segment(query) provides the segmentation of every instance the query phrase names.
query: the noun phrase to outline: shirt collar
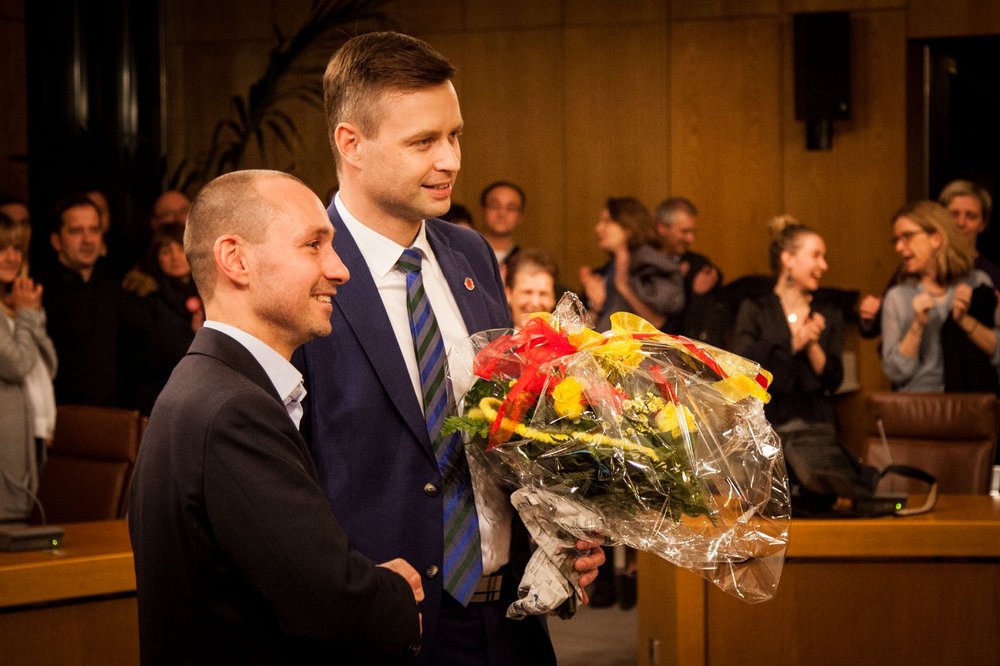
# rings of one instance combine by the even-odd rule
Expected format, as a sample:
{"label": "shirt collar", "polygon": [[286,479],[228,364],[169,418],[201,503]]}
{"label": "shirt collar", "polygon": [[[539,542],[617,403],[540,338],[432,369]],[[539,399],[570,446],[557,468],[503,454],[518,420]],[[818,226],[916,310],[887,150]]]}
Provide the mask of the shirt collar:
{"label": "shirt collar", "polygon": [[[364,224],[348,211],[338,192],[334,198],[334,204],[365,260],[371,274],[377,280],[384,278],[395,266],[405,247],[377,232]],[[426,223],[422,221],[417,235],[410,247],[421,250],[425,258],[434,258],[426,233]]]}
{"label": "shirt collar", "polygon": [[286,403],[290,394],[302,381],[302,375],[292,364],[279,353],[259,339],[243,330],[228,324],[213,320],[206,320],[204,326],[221,332],[228,335],[245,347],[263,368],[282,401]]}

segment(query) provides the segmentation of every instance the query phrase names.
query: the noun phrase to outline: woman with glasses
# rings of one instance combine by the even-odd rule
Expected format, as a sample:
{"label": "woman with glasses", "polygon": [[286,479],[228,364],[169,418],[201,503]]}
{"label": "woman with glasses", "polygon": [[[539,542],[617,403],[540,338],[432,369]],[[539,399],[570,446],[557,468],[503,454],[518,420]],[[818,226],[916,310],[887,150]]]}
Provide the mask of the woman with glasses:
{"label": "woman with glasses", "polygon": [[986,274],[974,268],[974,254],[970,242],[960,234],[946,209],[936,202],[922,201],[903,207],[893,218],[893,245],[901,259],[904,278],[887,292],[881,314],[883,370],[896,390],[907,392],[944,392],[979,391],[996,392],[998,388],[997,364],[999,360],[995,319],[997,301],[992,282]]}

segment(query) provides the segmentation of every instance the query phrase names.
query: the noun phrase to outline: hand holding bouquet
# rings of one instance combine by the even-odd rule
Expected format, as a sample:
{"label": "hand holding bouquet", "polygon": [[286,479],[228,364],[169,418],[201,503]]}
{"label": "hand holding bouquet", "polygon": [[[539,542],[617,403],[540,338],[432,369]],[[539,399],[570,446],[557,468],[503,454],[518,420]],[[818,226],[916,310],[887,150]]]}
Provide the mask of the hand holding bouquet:
{"label": "hand holding bouquet", "polygon": [[575,573],[562,550],[597,533],[698,572],[723,589],[750,602],[768,600],[775,591],[783,560],[790,510],[784,466],[777,437],[762,414],[770,375],[756,364],[722,350],[658,331],[639,317],[621,312],[612,316],[613,330],[605,336],[584,326],[585,315],[574,295],[561,300],[555,315],[532,318],[520,332],[492,331],[473,336],[475,381],[464,396],[459,416],[449,418],[445,427],[467,433],[469,455],[496,480],[517,490],[511,498],[539,546],[521,584],[521,598],[507,613],[512,616],[552,611],[564,601],[582,598]]}

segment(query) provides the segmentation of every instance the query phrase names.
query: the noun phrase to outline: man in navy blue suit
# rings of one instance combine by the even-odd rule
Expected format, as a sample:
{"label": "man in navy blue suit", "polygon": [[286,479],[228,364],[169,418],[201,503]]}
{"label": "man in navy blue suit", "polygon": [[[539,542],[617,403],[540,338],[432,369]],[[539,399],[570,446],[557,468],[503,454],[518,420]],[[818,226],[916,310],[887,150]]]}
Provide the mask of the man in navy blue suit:
{"label": "man in navy blue suit", "polygon": [[[450,63],[425,43],[397,33],[372,33],[349,40],[331,59],[324,78],[325,106],[340,188],[328,210],[336,232],[336,249],[353,276],[334,299],[333,326],[340,335],[305,345],[295,357],[308,386],[305,429],[322,485],[353,546],[378,562],[386,554],[401,555],[423,575],[423,642],[418,661],[429,664],[550,664],[556,661],[544,623],[538,617],[519,622],[504,618],[529,552],[527,533],[513,514],[508,493],[478,478],[473,485],[482,570],[469,600],[445,591],[449,562],[445,557],[445,499],[451,477],[441,473],[423,407],[423,393],[407,304],[407,275],[396,263],[409,247],[420,256],[423,287],[447,349],[477,331],[511,326],[497,263],[488,243],[476,232],[434,218],[448,211],[461,157],[459,141],[463,126]],[[591,583],[604,556],[596,543],[578,542],[583,555],[575,561],[583,586]]]}

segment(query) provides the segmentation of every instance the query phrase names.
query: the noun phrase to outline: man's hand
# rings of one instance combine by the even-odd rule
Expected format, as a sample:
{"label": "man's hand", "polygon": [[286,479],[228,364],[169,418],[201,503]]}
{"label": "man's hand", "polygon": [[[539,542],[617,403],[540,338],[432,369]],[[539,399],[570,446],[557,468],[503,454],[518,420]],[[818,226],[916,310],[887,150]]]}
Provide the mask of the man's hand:
{"label": "man's hand", "polygon": [[605,554],[601,546],[603,540],[592,541],[578,540],[576,544],[576,550],[582,554],[574,561],[574,567],[577,571],[582,572],[579,581],[580,586],[583,590],[583,603],[589,603],[589,599],[586,594],[585,588],[594,582],[598,575],[598,567],[605,562]]}
{"label": "man's hand", "polygon": [[397,558],[390,561],[376,565],[380,567],[386,568],[402,576],[410,586],[414,594],[415,601],[420,604],[424,599],[424,591],[422,585],[422,579],[419,573],[405,560],[401,558]]}

